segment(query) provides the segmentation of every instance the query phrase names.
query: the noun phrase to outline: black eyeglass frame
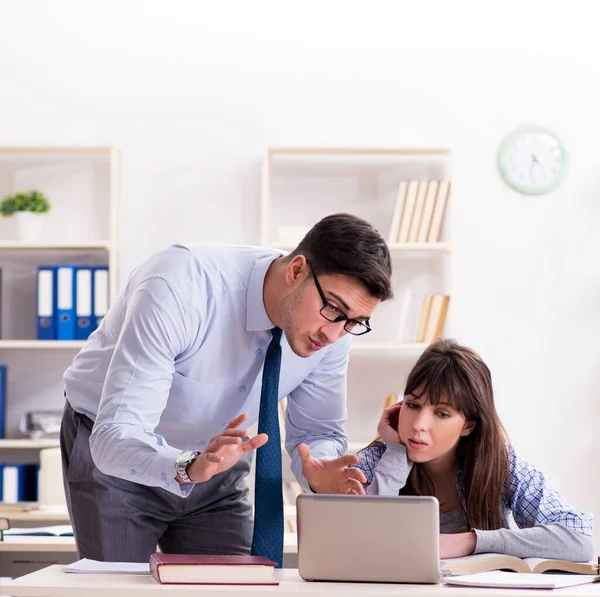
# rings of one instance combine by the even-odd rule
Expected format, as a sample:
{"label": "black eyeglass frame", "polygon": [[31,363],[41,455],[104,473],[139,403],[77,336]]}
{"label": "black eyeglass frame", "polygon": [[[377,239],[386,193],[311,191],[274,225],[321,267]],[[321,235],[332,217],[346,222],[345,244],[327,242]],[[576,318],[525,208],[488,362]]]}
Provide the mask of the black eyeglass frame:
{"label": "black eyeglass frame", "polygon": [[[329,302],[319,282],[311,263],[307,260],[314,282],[324,306],[318,311],[322,317],[328,321],[334,323],[345,321],[344,328],[346,332],[352,335],[357,336],[363,335],[369,333],[372,329],[368,320],[362,321],[350,318],[344,315],[340,315],[332,319],[331,319],[322,312],[329,307],[338,311],[340,310]],[[348,327],[349,323],[359,328],[359,332],[355,331],[354,327],[350,329]]]}

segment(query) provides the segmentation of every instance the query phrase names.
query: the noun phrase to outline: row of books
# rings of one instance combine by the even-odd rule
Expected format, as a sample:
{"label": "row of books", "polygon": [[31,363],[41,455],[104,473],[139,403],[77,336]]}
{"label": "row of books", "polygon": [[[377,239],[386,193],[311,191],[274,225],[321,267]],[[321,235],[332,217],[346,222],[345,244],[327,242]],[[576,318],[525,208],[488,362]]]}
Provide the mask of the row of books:
{"label": "row of books", "polygon": [[98,327],[108,308],[109,302],[109,272],[107,266],[89,266],[63,264],[56,266],[39,266],[37,273],[37,336],[39,340],[85,340]]}
{"label": "row of books", "polygon": [[398,341],[408,343],[416,342],[421,343],[430,343],[443,335],[450,299],[449,295],[435,294],[420,294],[407,291],[402,296],[399,322],[397,336]]}
{"label": "row of books", "polygon": [[440,241],[445,212],[450,192],[450,180],[412,180],[410,181],[401,181],[399,185],[388,238],[389,244],[424,242],[432,243]]}
{"label": "row of books", "polygon": [[34,502],[38,500],[38,492],[39,464],[6,464],[0,466],[0,499],[4,502],[10,503],[23,502]]}

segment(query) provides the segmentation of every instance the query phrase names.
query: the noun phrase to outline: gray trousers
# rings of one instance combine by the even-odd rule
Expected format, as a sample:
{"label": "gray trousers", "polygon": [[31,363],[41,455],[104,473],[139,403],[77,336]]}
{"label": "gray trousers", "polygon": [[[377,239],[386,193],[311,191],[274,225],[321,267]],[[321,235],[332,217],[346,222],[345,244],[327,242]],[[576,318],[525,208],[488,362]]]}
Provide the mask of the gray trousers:
{"label": "gray trousers", "polygon": [[230,470],[215,476],[207,482],[195,485],[190,495],[186,499],[156,487],[150,487],[104,474],[97,468],[92,459],[89,444],[93,423],[89,418],[73,410],[66,400],[60,435],[64,483],[69,513],[72,521],[79,557],[105,561],[147,562],[151,553],[156,552],[157,544],[164,553],[210,554],[246,554],[250,552],[253,526],[252,511],[244,478],[250,470],[251,453]]}

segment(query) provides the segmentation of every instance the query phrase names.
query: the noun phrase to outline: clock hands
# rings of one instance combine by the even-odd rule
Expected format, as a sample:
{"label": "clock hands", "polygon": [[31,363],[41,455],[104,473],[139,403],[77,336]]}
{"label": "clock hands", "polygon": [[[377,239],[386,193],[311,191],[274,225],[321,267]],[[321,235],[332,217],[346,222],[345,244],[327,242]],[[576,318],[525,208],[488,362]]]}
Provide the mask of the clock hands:
{"label": "clock hands", "polygon": [[530,154],[531,158],[530,171],[530,176],[533,181],[534,175],[533,170],[535,166],[540,167],[543,165],[534,152]]}

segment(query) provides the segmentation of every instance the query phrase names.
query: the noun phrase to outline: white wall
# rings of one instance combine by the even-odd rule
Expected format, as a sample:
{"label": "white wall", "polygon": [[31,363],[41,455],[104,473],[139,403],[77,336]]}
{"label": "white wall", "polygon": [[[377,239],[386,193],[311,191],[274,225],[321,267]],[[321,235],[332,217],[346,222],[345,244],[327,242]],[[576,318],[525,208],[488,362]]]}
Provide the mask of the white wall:
{"label": "white wall", "polygon": [[[492,368],[500,411],[518,450],[553,476],[569,500],[600,515],[600,494],[595,472],[599,442],[592,437],[600,410],[598,353],[600,270],[598,263],[600,202],[599,37],[587,1],[553,4],[542,0],[514,2],[272,2],[130,1],[24,0],[0,3],[0,144],[114,144],[124,153],[122,256],[123,275],[151,251],[172,241],[198,239],[255,243],[258,237],[258,197],[260,158],[266,144],[434,145],[454,149],[454,253],[453,323],[461,341],[479,350]],[[500,181],[495,164],[498,143],[514,126],[533,121],[555,129],[571,153],[571,173],[559,191],[543,197],[518,196]]]}

